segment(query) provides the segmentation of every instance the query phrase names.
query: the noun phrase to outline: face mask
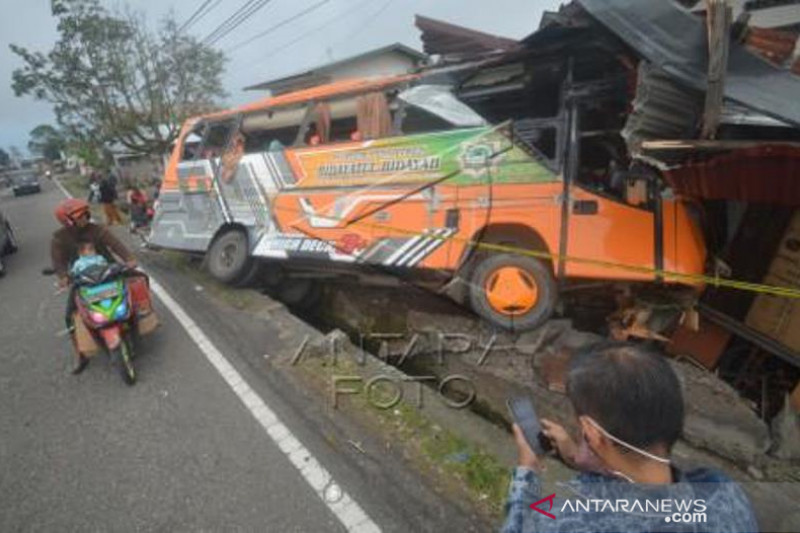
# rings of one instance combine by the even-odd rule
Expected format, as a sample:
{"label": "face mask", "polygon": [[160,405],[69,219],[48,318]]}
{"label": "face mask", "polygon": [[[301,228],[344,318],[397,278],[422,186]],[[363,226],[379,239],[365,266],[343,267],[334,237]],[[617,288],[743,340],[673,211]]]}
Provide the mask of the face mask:
{"label": "face mask", "polygon": [[[593,472],[606,475],[617,475],[631,481],[630,478],[621,473],[613,471],[607,468],[604,462],[594,451],[589,445],[585,435],[584,435],[579,446],[575,459],[575,465],[580,471]],[[588,421],[605,436],[616,443],[651,460],[664,464],[670,464],[670,459],[657,456],[621,440],[612,435],[596,422],[592,419],[588,417]]]}

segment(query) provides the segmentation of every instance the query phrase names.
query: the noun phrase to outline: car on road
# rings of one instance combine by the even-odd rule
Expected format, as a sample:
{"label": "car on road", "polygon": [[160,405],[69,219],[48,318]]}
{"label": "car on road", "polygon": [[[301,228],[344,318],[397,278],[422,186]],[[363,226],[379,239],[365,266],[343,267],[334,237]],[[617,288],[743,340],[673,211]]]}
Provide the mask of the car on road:
{"label": "car on road", "polygon": [[12,184],[14,196],[19,196],[27,194],[41,193],[41,186],[37,175],[33,172],[26,172],[17,175],[12,178]]}
{"label": "car on road", "polygon": [[16,238],[10,223],[0,210],[0,277],[5,274],[5,268],[4,257],[13,253],[16,252],[18,247]]}

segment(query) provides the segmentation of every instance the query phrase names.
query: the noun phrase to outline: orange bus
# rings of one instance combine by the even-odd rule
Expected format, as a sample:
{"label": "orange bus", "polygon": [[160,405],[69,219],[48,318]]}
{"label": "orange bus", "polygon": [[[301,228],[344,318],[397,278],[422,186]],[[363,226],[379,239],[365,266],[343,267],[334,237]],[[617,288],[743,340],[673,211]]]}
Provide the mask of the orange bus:
{"label": "orange bus", "polygon": [[581,183],[580,107],[565,108],[553,122],[490,122],[462,101],[448,84],[436,84],[416,74],[378,79],[348,80],[276,96],[223,112],[195,118],[186,122],[166,170],[149,242],[159,247],[206,253],[209,271],[222,282],[241,283],[257,276],[263,266],[281,263],[284,271],[322,276],[334,272],[359,272],[366,268],[437,279],[442,288],[461,287],[462,300],[484,319],[499,327],[522,330],[539,326],[554,310],[560,279],[578,279],[676,282],[667,273],[703,274],[706,254],[702,233],[683,202],[653,184],[652,171],[634,180],[629,174],[622,194],[612,194]]}

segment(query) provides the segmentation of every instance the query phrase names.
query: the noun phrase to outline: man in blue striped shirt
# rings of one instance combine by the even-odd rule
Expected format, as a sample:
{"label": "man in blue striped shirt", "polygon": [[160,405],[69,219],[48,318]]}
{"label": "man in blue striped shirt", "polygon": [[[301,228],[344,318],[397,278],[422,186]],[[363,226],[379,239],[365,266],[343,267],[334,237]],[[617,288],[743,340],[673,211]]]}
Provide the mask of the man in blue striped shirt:
{"label": "man in blue striped shirt", "polygon": [[571,363],[567,381],[567,392],[581,431],[579,442],[575,442],[561,425],[542,419],[543,432],[552,443],[565,463],[581,471],[576,478],[560,485],[554,495],[542,494],[539,459],[529,446],[519,427],[513,426],[520,457],[511,482],[503,533],[528,533],[544,531],[637,533],[662,531],[713,532],[756,532],[758,528],[752,508],[742,489],[722,473],[703,468],[684,472],[671,463],[670,451],[682,432],[684,409],[680,383],[668,361],[659,355],[631,345],[612,343],[596,346],[576,355]]}

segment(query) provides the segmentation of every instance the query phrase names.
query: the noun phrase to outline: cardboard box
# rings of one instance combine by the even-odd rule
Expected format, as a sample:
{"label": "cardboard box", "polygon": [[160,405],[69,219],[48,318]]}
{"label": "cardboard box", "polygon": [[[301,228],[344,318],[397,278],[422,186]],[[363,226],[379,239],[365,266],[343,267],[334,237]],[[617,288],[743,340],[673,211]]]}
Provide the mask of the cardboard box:
{"label": "cardboard box", "polygon": [[73,319],[75,327],[75,337],[78,349],[84,356],[91,357],[95,355],[100,351],[100,347],[97,343],[89,330],[77,312],[73,314]]}
{"label": "cardboard box", "polygon": [[138,334],[141,336],[143,336],[153,332],[159,327],[160,323],[155,312],[151,311],[151,312],[143,316],[139,317],[137,322]]}
{"label": "cardboard box", "polygon": [[[778,341],[789,348],[800,353],[800,299],[768,294],[758,294],[748,313],[745,322],[748,326]],[[783,237],[763,283],[768,285],[791,288],[800,290],[800,211],[796,211]]]}
{"label": "cardboard box", "polygon": [[[89,330],[76,312],[74,316],[75,330],[75,334],[78,350],[87,357],[92,357],[96,355],[101,351],[101,347],[97,343]],[[156,330],[161,325],[155,312],[152,311],[147,314],[138,318],[137,324],[138,334],[142,336],[149,334]]]}

